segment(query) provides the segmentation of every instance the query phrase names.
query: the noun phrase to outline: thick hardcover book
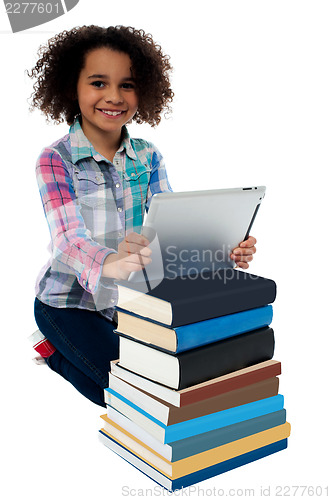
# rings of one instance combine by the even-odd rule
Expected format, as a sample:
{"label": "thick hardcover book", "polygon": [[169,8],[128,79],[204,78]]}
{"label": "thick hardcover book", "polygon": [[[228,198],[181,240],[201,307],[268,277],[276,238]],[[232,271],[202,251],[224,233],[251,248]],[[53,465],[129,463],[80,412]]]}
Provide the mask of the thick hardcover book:
{"label": "thick hardcover book", "polygon": [[199,384],[194,385],[182,390],[174,390],[120,367],[117,360],[111,362],[111,371],[109,374],[109,387],[118,392],[119,384],[118,379],[127,382],[127,391],[128,399],[131,399],[130,388],[133,386],[137,388],[177,407],[185,406],[224,393],[259,382],[268,378],[276,377],[281,374],[281,362],[271,359],[222,376],[211,379]]}
{"label": "thick hardcover book", "polygon": [[114,410],[115,410],[134,422],[162,443],[168,443],[180,440],[216,429],[254,418],[283,409],[284,399],[282,395],[278,395],[239,406],[217,412],[193,419],[167,426],[137,406],[132,403],[128,404],[122,399],[112,396],[112,406],[107,406],[107,414],[110,419],[114,420]]}
{"label": "thick hardcover book", "polygon": [[222,316],[177,327],[171,328],[133,314],[126,311],[118,310],[118,324],[116,333],[139,340],[150,345],[175,353],[181,352],[214,342],[249,331],[268,326],[272,322],[273,314],[272,304],[260,307]]}
{"label": "thick hardcover book", "polygon": [[110,388],[105,388],[105,402],[110,405],[112,404],[112,396],[122,399],[128,404],[133,404],[145,411],[161,422],[166,425],[171,425],[212,413],[277,395],[279,386],[279,379],[274,377],[246,387],[215,396],[211,398],[178,408],[168,403],[166,403],[133,387],[128,395],[127,386],[129,385],[122,381],[118,384],[117,391]]}
{"label": "thick hardcover book", "polygon": [[118,440],[123,441],[123,434],[130,435],[142,442],[148,447],[169,461],[177,461],[182,459],[208,450],[265,430],[284,424],[286,421],[286,410],[284,409],[278,411],[211,431],[167,444],[162,444],[149,433],[120,413],[115,410],[113,412],[113,420],[106,415],[102,415],[103,427],[108,434],[112,435]]}
{"label": "thick hardcover book", "polygon": [[111,438],[101,431],[99,431],[99,438],[102,443],[132,465],[161,486],[170,491],[175,491],[189,486],[236,468],[260,459],[287,448],[287,439],[280,440],[269,445],[264,446],[222,462],[176,479],[172,479],[165,475],[142,459],[137,454],[131,452],[125,447]]}
{"label": "thick hardcover book", "polygon": [[150,282],[151,290],[145,293],[146,285],[125,281],[117,282],[119,294],[117,306],[123,309],[172,327],[184,325],[263,306],[274,302],[276,295],[276,285],[274,281],[231,268],[227,268],[214,273],[195,275],[195,280],[191,275],[178,277],[174,279],[165,279],[156,284]]}
{"label": "thick hardcover book", "polygon": [[259,382],[268,378],[276,377],[281,374],[281,362],[272,359],[251,366],[206,381],[177,391],[129,371],[119,365],[119,360],[111,361],[111,370],[109,373],[109,387],[118,392],[119,383],[118,379],[122,380],[128,384],[127,389],[128,399],[130,399],[130,387],[133,386],[174,406],[181,407],[231,391]]}
{"label": "thick hardcover book", "polygon": [[289,437],[290,433],[290,425],[287,421],[286,423],[246,437],[211,449],[201,453],[187,457],[181,460],[175,461],[169,461],[157,453],[133,436],[123,433],[121,441],[113,435],[109,435],[103,428],[102,430],[105,434],[151,465],[167,476],[171,479],[175,479],[202,469],[233,458],[263,446],[265,446]]}
{"label": "thick hardcover book", "polygon": [[125,368],[138,374],[174,389],[182,389],[226,374],[271,359],[274,351],[274,333],[272,328],[268,327],[239,335],[211,344],[174,355],[170,354],[124,337],[120,337],[120,365]]}

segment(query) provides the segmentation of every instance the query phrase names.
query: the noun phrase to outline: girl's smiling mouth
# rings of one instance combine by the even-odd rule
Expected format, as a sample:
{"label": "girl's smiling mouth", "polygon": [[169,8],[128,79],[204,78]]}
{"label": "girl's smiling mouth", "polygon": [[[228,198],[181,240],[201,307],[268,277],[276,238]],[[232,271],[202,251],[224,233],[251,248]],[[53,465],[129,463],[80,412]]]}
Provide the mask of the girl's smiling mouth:
{"label": "girl's smiling mouth", "polygon": [[109,117],[115,118],[118,117],[124,113],[126,112],[123,110],[110,110],[106,109],[96,108],[98,111]]}

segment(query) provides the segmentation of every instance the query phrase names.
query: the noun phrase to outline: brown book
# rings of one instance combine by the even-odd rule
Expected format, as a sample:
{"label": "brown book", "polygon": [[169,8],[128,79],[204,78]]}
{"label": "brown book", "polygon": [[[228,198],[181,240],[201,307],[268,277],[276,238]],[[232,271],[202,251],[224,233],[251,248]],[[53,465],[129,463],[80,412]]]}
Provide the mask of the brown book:
{"label": "brown book", "polygon": [[109,378],[110,387],[118,392],[117,379],[120,379],[154,396],[175,406],[180,407],[188,405],[224,393],[250,385],[269,378],[275,377],[281,374],[281,362],[274,360],[268,360],[230,373],[181,390],[174,390],[150,380],[119,366],[118,360],[111,362],[111,370]]}
{"label": "brown book", "polygon": [[140,408],[167,426],[182,422],[220,411],[239,406],[255,401],[275,396],[278,394],[279,380],[276,376],[265,380],[206,399],[179,408],[146,393],[122,381],[122,390],[114,393],[114,389],[105,389],[105,400],[107,404],[117,409],[116,407],[119,395]]}

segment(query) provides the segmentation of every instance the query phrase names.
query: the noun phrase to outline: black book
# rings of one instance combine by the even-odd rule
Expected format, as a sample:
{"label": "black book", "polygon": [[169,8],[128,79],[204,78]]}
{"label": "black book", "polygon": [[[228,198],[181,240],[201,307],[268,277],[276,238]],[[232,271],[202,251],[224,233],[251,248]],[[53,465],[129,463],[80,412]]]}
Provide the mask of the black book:
{"label": "black book", "polygon": [[166,278],[159,282],[144,282],[136,283],[128,281],[118,282],[119,299],[117,305],[120,308],[168,326],[175,327],[197,322],[259,307],[274,302],[276,295],[276,285],[274,281],[232,268],[227,268],[213,272],[182,276],[178,276],[174,279]]}
{"label": "black book", "polygon": [[272,359],[274,351],[274,333],[272,328],[266,327],[229,338],[210,344],[174,355],[125,337],[120,336],[120,360],[119,365],[146,378],[177,390],[186,388],[229,373]]}

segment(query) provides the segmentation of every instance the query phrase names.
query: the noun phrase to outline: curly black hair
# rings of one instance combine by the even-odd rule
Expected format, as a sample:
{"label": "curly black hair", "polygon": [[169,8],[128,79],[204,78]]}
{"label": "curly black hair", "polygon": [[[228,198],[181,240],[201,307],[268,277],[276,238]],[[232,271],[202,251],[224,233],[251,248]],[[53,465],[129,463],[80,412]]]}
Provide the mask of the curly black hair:
{"label": "curly black hair", "polygon": [[106,47],[127,54],[131,60],[139,100],[138,109],[133,119],[138,123],[146,122],[153,126],[157,125],[160,121],[162,112],[167,113],[171,111],[170,104],[173,99],[174,94],[170,86],[170,73],[172,69],[168,56],[163,54],[161,47],[154,42],[151,35],[132,27],[116,26],[107,28],[92,25],[73,28],[69,31],[64,31],[50,39],[46,45],[40,47],[38,54],[40,58],[27,76],[36,79],[33,88],[31,109],[38,108],[50,119],[58,123],[66,121],[70,126],[80,111],[76,95],[77,84],[80,72],[84,66],[87,53],[95,49]]}

